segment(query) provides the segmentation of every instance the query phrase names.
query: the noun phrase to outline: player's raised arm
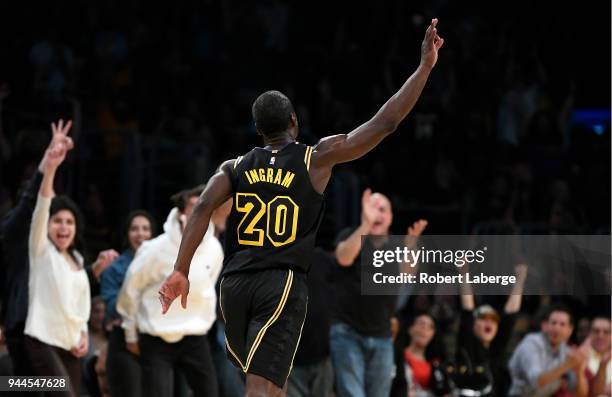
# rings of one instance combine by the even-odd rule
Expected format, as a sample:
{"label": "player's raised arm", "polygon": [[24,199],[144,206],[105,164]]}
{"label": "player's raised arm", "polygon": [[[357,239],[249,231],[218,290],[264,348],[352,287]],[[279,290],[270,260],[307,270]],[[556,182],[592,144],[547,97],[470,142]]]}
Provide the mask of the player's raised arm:
{"label": "player's raised arm", "polygon": [[410,76],[397,93],[392,96],[371,119],[348,134],[335,135],[322,139],[313,155],[313,164],[324,167],[332,167],[336,164],[350,161],[358,158],[366,154],[396,129],[399,124],[411,110],[419,98],[427,80],[430,72],[437,62],[438,52],[445,40],[437,35],[437,19],[432,19],[431,23],[426,32],[422,43],[420,64],[416,71]]}
{"label": "player's raised arm", "polygon": [[232,166],[235,160],[229,160],[222,164],[217,173],[210,179],[195,206],[184,229],[178,254],[173,272],[166,280],[159,291],[162,312],[166,313],[174,299],[181,295],[181,304],[185,309],[189,290],[188,275],[192,258],[207,231],[210,219],[214,210],[232,196],[232,186],[228,167]]}

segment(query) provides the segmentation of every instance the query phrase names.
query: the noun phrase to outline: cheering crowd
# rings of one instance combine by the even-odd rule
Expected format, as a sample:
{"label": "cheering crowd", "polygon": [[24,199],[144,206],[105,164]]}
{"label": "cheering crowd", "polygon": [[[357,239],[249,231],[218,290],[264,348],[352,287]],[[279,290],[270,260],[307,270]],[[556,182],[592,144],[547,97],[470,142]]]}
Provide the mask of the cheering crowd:
{"label": "cheering crowd", "polygon": [[[202,186],[184,190],[170,197],[174,205],[158,235],[154,218],[143,209],[128,214],[123,232],[123,253],[110,249],[100,252],[94,264],[85,263],[81,252],[83,220],[78,207],[69,197],[55,194],[53,179],[74,145],[69,133],[72,121],[52,123],[52,137],[39,166],[14,207],[2,220],[3,269],[6,283],[2,301],[3,315],[2,335],[10,360],[5,359],[4,374],[51,376],[66,376],[70,381],[70,395],[113,396],[242,396],[244,377],[224,356],[223,324],[217,313],[217,284],[223,261],[222,239],[232,200],[215,210],[209,229],[194,256],[194,271],[190,274],[191,295],[162,316],[157,294],[163,280],[172,270],[184,227],[202,190]],[[450,297],[362,295],[360,281],[362,244],[374,244],[378,250],[391,243],[383,239],[362,241],[361,235],[388,237],[393,218],[392,204],[385,195],[367,190],[363,193],[361,222],[357,228],[348,228],[339,234],[334,253],[318,249],[308,280],[311,296],[309,313],[288,385],[289,396],[421,396],[609,396],[611,383],[610,349],[611,333],[610,312],[589,313],[584,330],[574,326],[576,314],[558,298],[549,304],[540,296],[538,315],[530,319],[532,324],[518,324],[529,265],[518,262],[515,267],[517,281],[505,302],[478,304],[469,284],[462,284],[456,307]],[[427,229],[428,222],[420,219],[407,229],[406,236],[417,238]]]}

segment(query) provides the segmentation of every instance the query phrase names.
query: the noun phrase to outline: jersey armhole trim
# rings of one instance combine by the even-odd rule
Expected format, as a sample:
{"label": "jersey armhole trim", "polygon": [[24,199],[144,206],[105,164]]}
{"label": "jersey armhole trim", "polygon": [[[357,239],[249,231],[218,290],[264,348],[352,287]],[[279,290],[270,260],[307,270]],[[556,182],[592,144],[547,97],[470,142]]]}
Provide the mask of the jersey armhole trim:
{"label": "jersey armhole trim", "polygon": [[312,146],[308,146],[306,149],[304,159],[304,161],[306,165],[307,170],[309,170],[311,157],[312,156],[313,148]]}

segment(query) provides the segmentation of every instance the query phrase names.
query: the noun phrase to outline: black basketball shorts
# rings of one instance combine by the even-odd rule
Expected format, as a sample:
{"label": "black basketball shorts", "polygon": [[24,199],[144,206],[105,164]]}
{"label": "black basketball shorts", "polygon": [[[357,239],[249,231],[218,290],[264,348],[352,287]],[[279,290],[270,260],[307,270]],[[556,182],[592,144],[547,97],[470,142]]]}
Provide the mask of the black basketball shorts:
{"label": "black basketball shorts", "polygon": [[288,269],[272,269],[268,270],[232,274],[223,278],[220,287],[220,305],[225,324],[225,338],[227,354],[230,361],[244,372],[266,378],[282,389],[292,368],[294,357],[298,347],[307,310],[308,292],[305,275]]}

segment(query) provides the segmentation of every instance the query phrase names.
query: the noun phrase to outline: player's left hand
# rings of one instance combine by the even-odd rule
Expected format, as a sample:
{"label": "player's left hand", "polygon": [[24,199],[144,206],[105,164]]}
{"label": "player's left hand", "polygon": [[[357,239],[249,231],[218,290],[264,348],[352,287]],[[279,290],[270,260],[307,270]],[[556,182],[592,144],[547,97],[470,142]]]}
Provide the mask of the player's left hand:
{"label": "player's left hand", "polygon": [[169,309],[173,301],[179,296],[181,296],[181,304],[184,310],[187,305],[187,298],[189,291],[189,281],[183,273],[175,270],[166,280],[162,285],[159,291],[159,297],[162,307],[162,314],[165,314]]}

